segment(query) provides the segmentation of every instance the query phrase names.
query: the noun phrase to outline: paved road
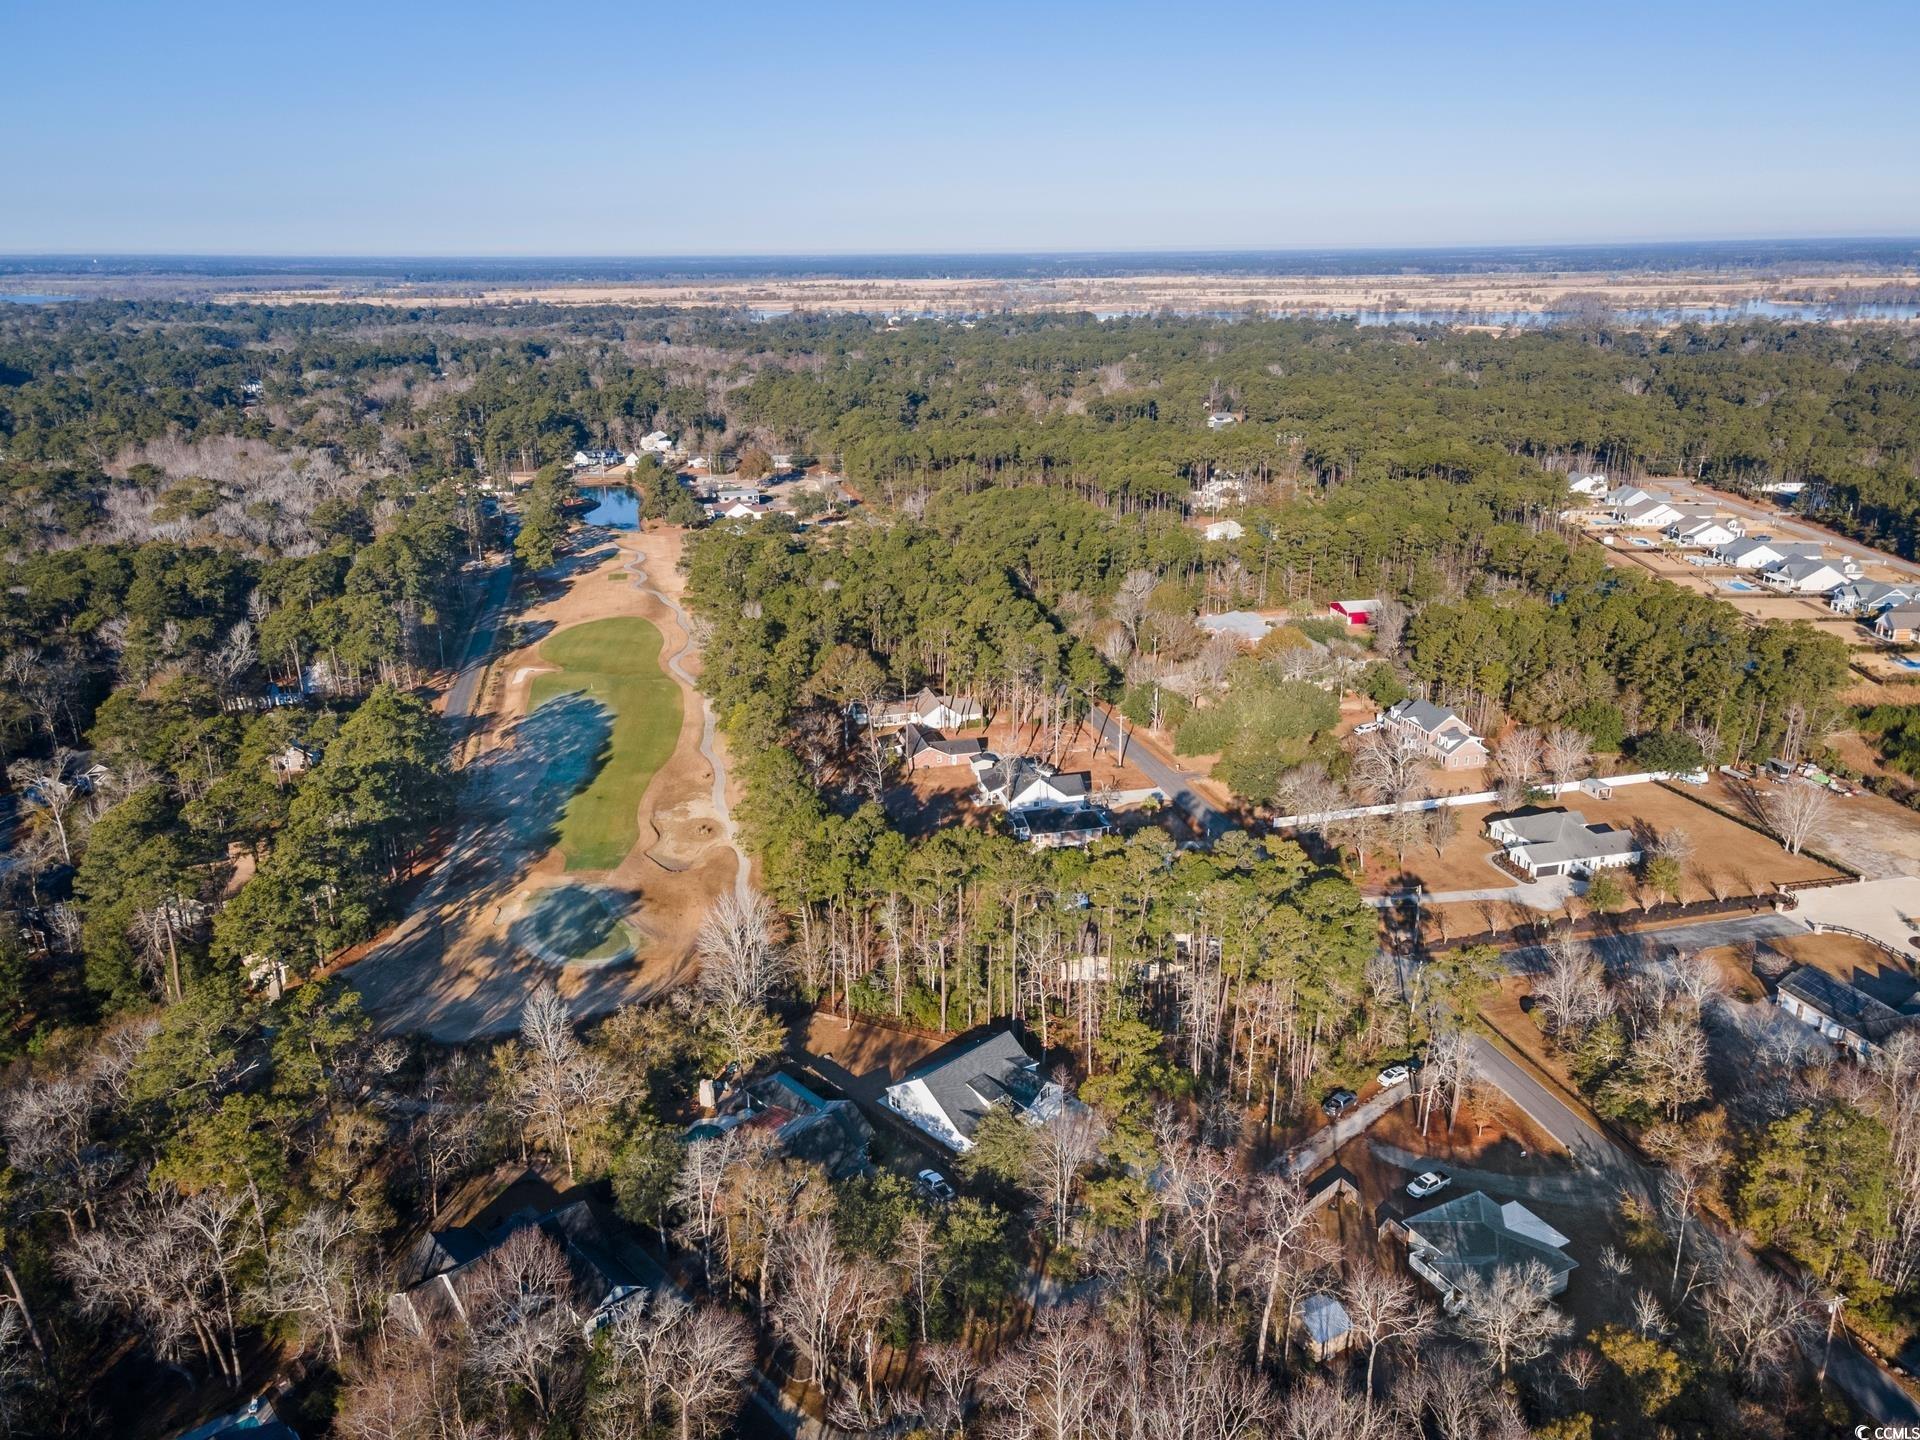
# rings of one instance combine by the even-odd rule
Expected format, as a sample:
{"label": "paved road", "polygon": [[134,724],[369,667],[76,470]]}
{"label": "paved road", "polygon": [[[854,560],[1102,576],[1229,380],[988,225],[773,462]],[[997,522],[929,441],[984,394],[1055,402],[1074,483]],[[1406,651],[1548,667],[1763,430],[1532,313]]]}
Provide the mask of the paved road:
{"label": "paved road", "polygon": [[1117,740],[1121,747],[1125,762],[1140,770],[1189,818],[1203,839],[1211,842],[1237,827],[1193,787],[1194,774],[1180,768],[1137,733],[1103,707],[1094,706],[1088,721],[1101,742],[1111,749]]}
{"label": "paved road", "polygon": [[1565,1148],[1579,1168],[1595,1171],[1627,1188],[1639,1191],[1643,1197],[1652,1195],[1651,1174],[1638,1160],[1571,1107],[1499,1047],[1481,1035],[1469,1036],[1476,1074],[1506,1093],[1548,1136]]}
{"label": "paved road", "polygon": [[487,579],[485,596],[478,615],[469,633],[460,668],[446,694],[443,713],[451,720],[464,720],[470,716],[479,697],[479,683],[491,654],[510,587],[512,569],[510,560],[496,563]]}

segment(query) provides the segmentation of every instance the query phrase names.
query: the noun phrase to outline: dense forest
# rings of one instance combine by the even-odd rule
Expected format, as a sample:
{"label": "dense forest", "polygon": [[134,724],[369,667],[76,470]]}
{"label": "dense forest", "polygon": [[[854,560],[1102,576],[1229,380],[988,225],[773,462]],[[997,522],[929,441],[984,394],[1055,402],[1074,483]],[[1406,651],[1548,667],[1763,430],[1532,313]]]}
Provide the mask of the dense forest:
{"label": "dense forest", "polygon": [[[1665,1177],[1623,1207],[1599,1285],[1635,1320],[1581,1335],[1524,1285],[1441,1318],[1404,1275],[1348,1266],[1309,1236],[1305,1192],[1266,1163],[1324,1095],[1424,1046],[1421,1116],[1450,1126],[1473,1088],[1469,1036],[1501,957],[1472,946],[1409,967],[1383,952],[1352,861],[1409,839],[1361,822],[1294,841],[1239,828],[1207,847],[1153,823],[1083,850],[1034,851],[986,824],[903,834],[883,806],[897,773],[844,722],[848,706],[930,685],[968,694],[1055,746],[1099,704],[1213,754],[1239,812],[1405,793],[1331,738],[1341,694],[1423,695],[1596,754],[1757,760],[1827,729],[1846,667],[1839,641],[1610,567],[1562,526],[1566,467],[1683,474],[1735,490],[1793,478],[1820,519],[1912,555],[1920,509],[1920,348],[1904,330],[1776,325],[1490,334],[1265,320],[985,316],[967,323],[527,306],[431,309],[94,302],[0,309],[0,742],[9,843],[1,876],[0,1423],[22,1435],[166,1434],[289,1375],[299,1432],[366,1440],[727,1434],[762,1371],[795,1381],[842,1432],[936,1437],[1603,1436],[1821,1433],[1806,1297],[1748,1256],[1747,1234],[1899,1335],[1912,1325],[1920,1247],[1914,1053],[1843,1073],[1768,1050],[1732,1105],[1705,1084],[1718,993],[1701,965],[1607,970],[1572,942],[1551,956],[1541,1024],[1598,1110],[1632,1132]],[[459,1047],[377,1032],[330,964],[392,922],[461,803],[454,740],[431,707],[498,564],[528,583],[567,554],[576,521],[562,465],[583,444],[630,445],[663,427],[721,473],[751,451],[820,461],[860,499],[836,525],[715,526],[687,537],[687,600],[702,622],[703,678],[745,790],[736,814],[766,895],[721,905],[700,933],[698,983],[577,1027],[550,988],[531,990],[517,1034]],[[1057,1123],[986,1126],[946,1206],[888,1169],[851,1179],[741,1134],[688,1138],[700,1081],[756,1074],[818,1010],[941,1034],[1011,1024],[1078,1097]],[[594,1189],[672,1279],[604,1330],[582,1328],[557,1251],[531,1238],[493,1264],[461,1324],[403,1327],[385,1307],[414,1244],[463,1184],[522,1163]],[[1296,609],[1359,593],[1385,602],[1370,638],[1302,617],[1243,654],[1196,624],[1223,608]],[[1313,1362],[1289,1336],[1300,1303],[1333,1287],[1365,1318],[1363,1378]],[[1240,536],[1206,543],[1186,521],[1210,481],[1238,487]],[[634,480],[651,521],[698,521],[673,475],[650,465]],[[1905,754],[1909,715],[1872,721]]]}

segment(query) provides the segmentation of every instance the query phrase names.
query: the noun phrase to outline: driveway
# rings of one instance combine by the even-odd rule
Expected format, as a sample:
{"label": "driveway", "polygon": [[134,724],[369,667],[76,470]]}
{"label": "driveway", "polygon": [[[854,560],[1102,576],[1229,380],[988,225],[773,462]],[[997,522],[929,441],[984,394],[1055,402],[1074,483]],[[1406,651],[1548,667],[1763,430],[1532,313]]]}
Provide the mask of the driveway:
{"label": "driveway", "polygon": [[[1808,927],[1797,915],[1769,913],[1589,937],[1585,942],[1609,971],[1621,972],[1671,949],[1702,950],[1806,933]],[[1506,963],[1514,972],[1525,974],[1545,968],[1548,956],[1540,947],[1519,947],[1507,953]]]}
{"label": "driveway", "polygon": [[1335,1150],[1366,1131],[1389,1110],[1411,1096],[1411,1086],[1403,1083],[1385,1089],[1316,1132],[1277,1159],[1272,1167],[1286,1176],[1305,1177],[1331,1158]]}
{"label": "driveway", "polygon": [[1128,728],[1103,707],[1095,706],[1089,715],[1089,724],[1101,742],[1111,749],[1118,745],[1125,761],[1146,775],[1188,818],[1204,840],[1211,843],[1236,826],[1193,787],[1196,775],[1179,767],[1136,732]]}
{"label": "driveway", "polygon": [[1909,943],[1920,920],[1920,877],[1904,876],[1801,892],[1796,916],[1811,925],[1824,924],[1861,932],[1919,962],[1920,953]]}
{"label": "driveway", "polygon": [[1591,1179],[1582,1175],[1562,1174],[1520,1175],[1504,1172],[1462,1167],[1421,1155],[1381,1141],[1368,1139],[1370,1153],[1387,1163],[1415,1174],[1436,1168],[1444,1170],[1458,1186],[1486,1191],[1492,1195],[1577,1206],[1592,1204],[1594,1190]]}

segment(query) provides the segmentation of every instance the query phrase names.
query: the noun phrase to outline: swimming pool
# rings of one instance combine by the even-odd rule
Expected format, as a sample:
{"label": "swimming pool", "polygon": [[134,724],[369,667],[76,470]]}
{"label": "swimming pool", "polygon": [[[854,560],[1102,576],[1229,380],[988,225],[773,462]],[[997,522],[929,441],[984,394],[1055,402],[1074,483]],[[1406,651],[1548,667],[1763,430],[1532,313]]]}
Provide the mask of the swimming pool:
{"label": "swimming pool", "polygon": [[1755,591],[1756,587],[1750,583],[1742,580],[1728,580],[1723,582],[1723,588],[1729,591],[1740,593],[1750,593]]}
{"label": "swimming pool", "polygon": [[1920,670],[1920,660],[1907,656],[1896,656],[1892,658],[1895,665],[1911,670]]}
{"label": "swimming pool", "polygon": [[1654,548],[1654,542],[1646,537],[1635,536],[1630,538],[1630,543],[1637,547],[1644,548]]}

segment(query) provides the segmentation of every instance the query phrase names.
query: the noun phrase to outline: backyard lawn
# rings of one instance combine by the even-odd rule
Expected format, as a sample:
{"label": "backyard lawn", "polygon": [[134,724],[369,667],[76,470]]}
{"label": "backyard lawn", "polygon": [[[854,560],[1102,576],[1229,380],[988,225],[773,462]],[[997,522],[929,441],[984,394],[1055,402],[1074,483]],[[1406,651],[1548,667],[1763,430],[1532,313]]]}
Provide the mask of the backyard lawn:
{"label": "backyard lawn", "polygon": [[530,699],[534,709],[561,695],[582,694],[604,705],[610,713],[611,733],[604,759],[585,786],[568,801],[559,820],[558,839],[568,870],[609,870],[621,864],[638,839],[638,806],[649,781],[675,749],[682,718],[680,689],[659,665],[662,635],[654,625],[640,618],[620,617],[589,622],[561,631],[539,645],[541,657],[561,669],[534,677]]}

